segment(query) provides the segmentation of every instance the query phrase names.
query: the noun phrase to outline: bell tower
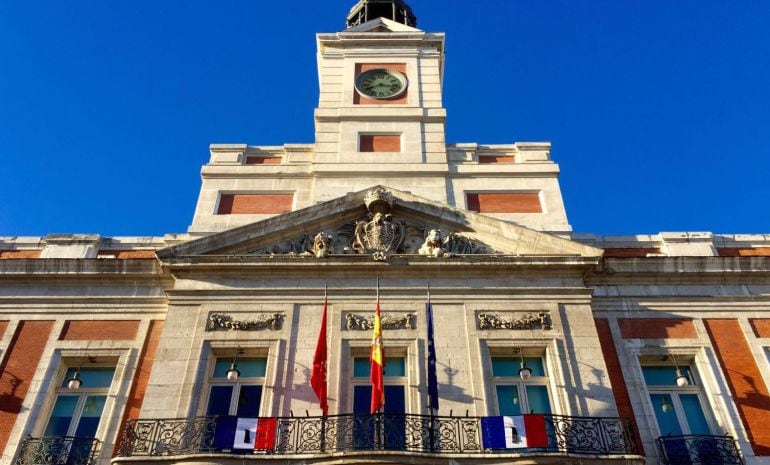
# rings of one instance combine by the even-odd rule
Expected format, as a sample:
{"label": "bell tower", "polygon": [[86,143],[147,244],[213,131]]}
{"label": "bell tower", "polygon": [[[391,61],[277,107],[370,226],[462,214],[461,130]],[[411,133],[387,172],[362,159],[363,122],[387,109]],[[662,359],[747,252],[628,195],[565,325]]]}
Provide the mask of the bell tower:
{"label": "bell tower", "polygon": [[444,64],[444,34],[425,32],[416,28],[417,19],[409,6],[403,0],[361,0],[354,5],[347,18],[348,28],[341,32],[317,35],[320,94],[315,114],[314,201],[322,201],[378,184],[382,184],[442,202],[447,202],[445,175],[448,170],[445,137],[445,111],[442,101],[442,84]]}
{"label": "bell tower", "polygon": [[360,25],[374,19],[381,17],[389,19],[393,21],[413,27],[417,27],[417,20],[410,7],[403,0],[360,0],[351,9],[346,21],[346,27],[348,28]]}

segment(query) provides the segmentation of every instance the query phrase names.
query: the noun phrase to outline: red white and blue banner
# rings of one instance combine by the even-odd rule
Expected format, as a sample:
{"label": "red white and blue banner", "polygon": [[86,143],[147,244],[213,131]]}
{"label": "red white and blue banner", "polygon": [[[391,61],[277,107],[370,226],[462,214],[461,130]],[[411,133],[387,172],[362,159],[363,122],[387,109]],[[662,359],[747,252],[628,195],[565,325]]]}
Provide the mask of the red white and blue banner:
{"label": "red white and blue banner", "polygon": [[499,416],[482,418],[481,423],[483,439],[483,448],[488,449],[544,448],[549,447],[544,415],[519,415],[517,416]]}
{"label": "red white and blue banner", "polygon": [[277,422],[275,418],[249,418],[229,416],[224,416],[217,419],[216,431],[214,441],[214,448],[219,450],[228,449],[235,451],[264,450],[270,450],[274,449],[276,426]]}

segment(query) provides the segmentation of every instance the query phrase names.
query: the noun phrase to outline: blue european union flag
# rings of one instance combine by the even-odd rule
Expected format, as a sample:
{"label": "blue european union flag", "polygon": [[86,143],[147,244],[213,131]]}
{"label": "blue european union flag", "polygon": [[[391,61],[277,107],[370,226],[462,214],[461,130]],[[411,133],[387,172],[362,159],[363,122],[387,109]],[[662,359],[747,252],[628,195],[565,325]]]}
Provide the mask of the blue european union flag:
{"label": "blue european union flag", "polygon": [[432,411],[438,411],[439,406],[436,359],[436,353],[434,341],[432,306],[429,300],[426,305],[427,317],[427,334],[428,356],[428,369],[427,373],[428,379],[428,384],[429,406]]}

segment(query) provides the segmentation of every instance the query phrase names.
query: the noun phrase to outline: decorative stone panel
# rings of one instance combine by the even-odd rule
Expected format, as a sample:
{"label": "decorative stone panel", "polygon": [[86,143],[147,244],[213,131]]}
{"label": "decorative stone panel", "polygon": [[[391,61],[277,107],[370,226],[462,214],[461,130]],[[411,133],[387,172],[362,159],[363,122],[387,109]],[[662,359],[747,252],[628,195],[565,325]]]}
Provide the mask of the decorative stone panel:
{"label": "decorative stone panel", "polygon": [[[394,330],[395,329],[405,329],[412,330],[416,329],[416,313],[383,313],[381,318],[382,329]],[[374,316],[367,317],[358,315],[353,313],[347,313],[345,317],[347,330],[372,330],[374,326]]]}
{"label": "decorative stone panel", "polygon": [[516,330],[539,329],[547,330],[552,329],[552,321],[549,313],[545,312],[531,313],[503,312],[494,313],[492,312],[481,311],[476,313],[479,330]]}
{"label": "decorative stone panel", "polygon": [[281,329],[285,315],[279,312],[273,313],[265,313],[257,314],[248,319],[237,319],[237,317],[230,314],[211,312],[208,317],[206,331],[252,331],[269,330],[276,331]]}

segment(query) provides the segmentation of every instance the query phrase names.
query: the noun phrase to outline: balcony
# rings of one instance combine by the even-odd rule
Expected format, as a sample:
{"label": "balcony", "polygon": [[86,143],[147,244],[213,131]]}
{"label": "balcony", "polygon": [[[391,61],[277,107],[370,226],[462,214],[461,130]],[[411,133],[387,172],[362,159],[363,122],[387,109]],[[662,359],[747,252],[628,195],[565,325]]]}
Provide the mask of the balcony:
{"label": "balcony", "polygon": [[659,437],[658,441],[668,465],[740,465],[744,464],[735,439],[729,436],[695,435],[681,435],[679,436],[667,436]]}
{"label": "balcony", "polygon": [[[256,459],[265,457],[293,459],[303,456],[319,462],[328,457],[363,455],[424,456],[438,458],[445,457],[455,463],[465,458],[472,464],[483,456],[492,459],[500,459],[506,455],[527,456],[540,455],[547,459],[537,463],[562,463],[565,456],[578,455],[584,463],[644,463],[638,455],[629,419],[576,417],[544,415],[545,431],[541,435],[543,443],[540,447],[490,448],[489,429],[480,417],[435,417],[405,414],[397,415],[388,414],[368,415],[347,414],[326,417],[295,417],[271,419],[261,418],[255,434],[256,444],[253,449],[241,450],[223,447],[220,435],[224,417],[200,417],[181,419],[132,420],[127,425],[114,463],[150,461],[151,457],[165,457],[179,464],[181,456],[189,456],[210,455],[237,454],[238,460],[248,457]],[[430,463],[442,463],[432,459]]]}
{"label": "balcony", "polygon": [[100,442],[93,438],[72,437],[64,436],[52,436],[39,438],[28,437],[23,440],[18,450],[14,465],[95,465],[98,459],[101,446]]}

